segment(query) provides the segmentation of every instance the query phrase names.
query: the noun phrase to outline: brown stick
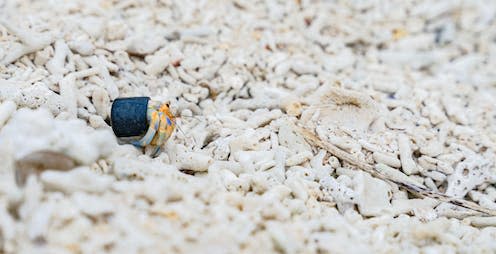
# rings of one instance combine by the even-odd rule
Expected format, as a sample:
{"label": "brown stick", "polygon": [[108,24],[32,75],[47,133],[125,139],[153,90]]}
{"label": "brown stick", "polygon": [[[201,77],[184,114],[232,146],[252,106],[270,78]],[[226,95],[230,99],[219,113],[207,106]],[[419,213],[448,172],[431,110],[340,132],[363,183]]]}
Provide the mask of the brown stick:
{"label": "brown stick", "polygon": [[353,165],[377,178],[396,184],[401,188],[419,196],[432,198],[442,202],[445,202],[472,210],[491,216],[496,216],[496,211],[494,210],[485,208],[473,202],[458,198],[451,197],[441,193],[435,192],[424,187],[415,185],[395,179],[392,179],[380,172],[373,166],[364,161],[357,158],[347,152],[328,142],[323,141],[310,130],[294,125],[294,128],[308,141],[314,145],[323,148],[336,157]]}

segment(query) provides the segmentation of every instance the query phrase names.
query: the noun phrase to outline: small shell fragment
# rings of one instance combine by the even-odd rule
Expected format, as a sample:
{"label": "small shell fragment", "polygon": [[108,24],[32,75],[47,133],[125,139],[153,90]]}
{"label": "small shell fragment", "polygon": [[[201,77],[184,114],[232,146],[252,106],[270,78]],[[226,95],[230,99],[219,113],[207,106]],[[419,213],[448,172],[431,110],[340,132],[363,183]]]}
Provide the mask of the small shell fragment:
{"label": "small shell fragment", "polygon": [[37,175],[46,170],[55,170],[64,171],[69,170],[73,168],[77,165],[74,159],[62,153],[52,151],[45,150],[33,152],[27,155],[16,161],[16,183],[23,186],[27,178],[31,174],[37,174]]}

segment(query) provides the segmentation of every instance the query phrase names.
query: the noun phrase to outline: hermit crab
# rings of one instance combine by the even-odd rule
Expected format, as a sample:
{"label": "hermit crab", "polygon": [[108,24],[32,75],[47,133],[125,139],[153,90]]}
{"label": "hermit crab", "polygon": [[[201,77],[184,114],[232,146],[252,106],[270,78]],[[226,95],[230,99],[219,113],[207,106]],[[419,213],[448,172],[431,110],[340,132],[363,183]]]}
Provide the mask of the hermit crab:
{"label": "hermit crab", "polygon": [[117,137],[122,138],[138,137],[139,139],[132,141],[132,144],[140,148],[150,145],[153,147],[152,156],[155,156],[159,153],[162,146],[171,136],[175,129],[175,117],[170,111],[169,104],[151,100],[149,97],[131,97],[127,98],[118,98],[113,102],[111,112],[111,123],[113,131]]}

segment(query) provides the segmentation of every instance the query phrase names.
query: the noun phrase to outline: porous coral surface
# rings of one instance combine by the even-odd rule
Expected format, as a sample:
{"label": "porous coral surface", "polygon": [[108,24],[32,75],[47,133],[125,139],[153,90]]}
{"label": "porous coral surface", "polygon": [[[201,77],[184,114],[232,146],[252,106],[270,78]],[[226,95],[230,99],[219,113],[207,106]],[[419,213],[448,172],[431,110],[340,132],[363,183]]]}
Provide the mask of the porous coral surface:
{"label": "porous coral surface", "polygon": [[[420,198],[391,182],[378,179],[325,150],[310,144],[295,128],[295,124],[315,132],[320,139],[398,179],[448,196],[472,201],[485,209],[496,210],[496,2],[483,0],[395,1],[260,1],[100,0],[47,1],[5,0],[0,2],[0,244],[3,253],[395,253],[496,253],[496,218],[429,198]],[[159,156],[151,159],[148,148],[143,151],[116,139],[108,123],[111,104],[116,97],[149,96],[154,100],[169,101],[180,130],[170,138]]]}

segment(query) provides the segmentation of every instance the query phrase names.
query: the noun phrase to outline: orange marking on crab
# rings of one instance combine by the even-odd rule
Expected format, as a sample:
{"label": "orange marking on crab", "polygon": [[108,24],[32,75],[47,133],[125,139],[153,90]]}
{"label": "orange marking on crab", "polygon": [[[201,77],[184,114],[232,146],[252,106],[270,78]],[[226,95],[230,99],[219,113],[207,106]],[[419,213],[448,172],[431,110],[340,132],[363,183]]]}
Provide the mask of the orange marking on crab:
{"label": "orange marking on crab", "polygon": [[154,147],[154,151],[152,154],[154,157],[159,152],[161,147],[172,135],[174,131],[175,127],[175,117],[170,111],[169,107],[167,103],[161,103],[154,101],[150,101],[148,106],[148,110],[147,114],[149,119],[149,128],[145,136],[135,143],[137,146],[144,147],[150,145]]}

